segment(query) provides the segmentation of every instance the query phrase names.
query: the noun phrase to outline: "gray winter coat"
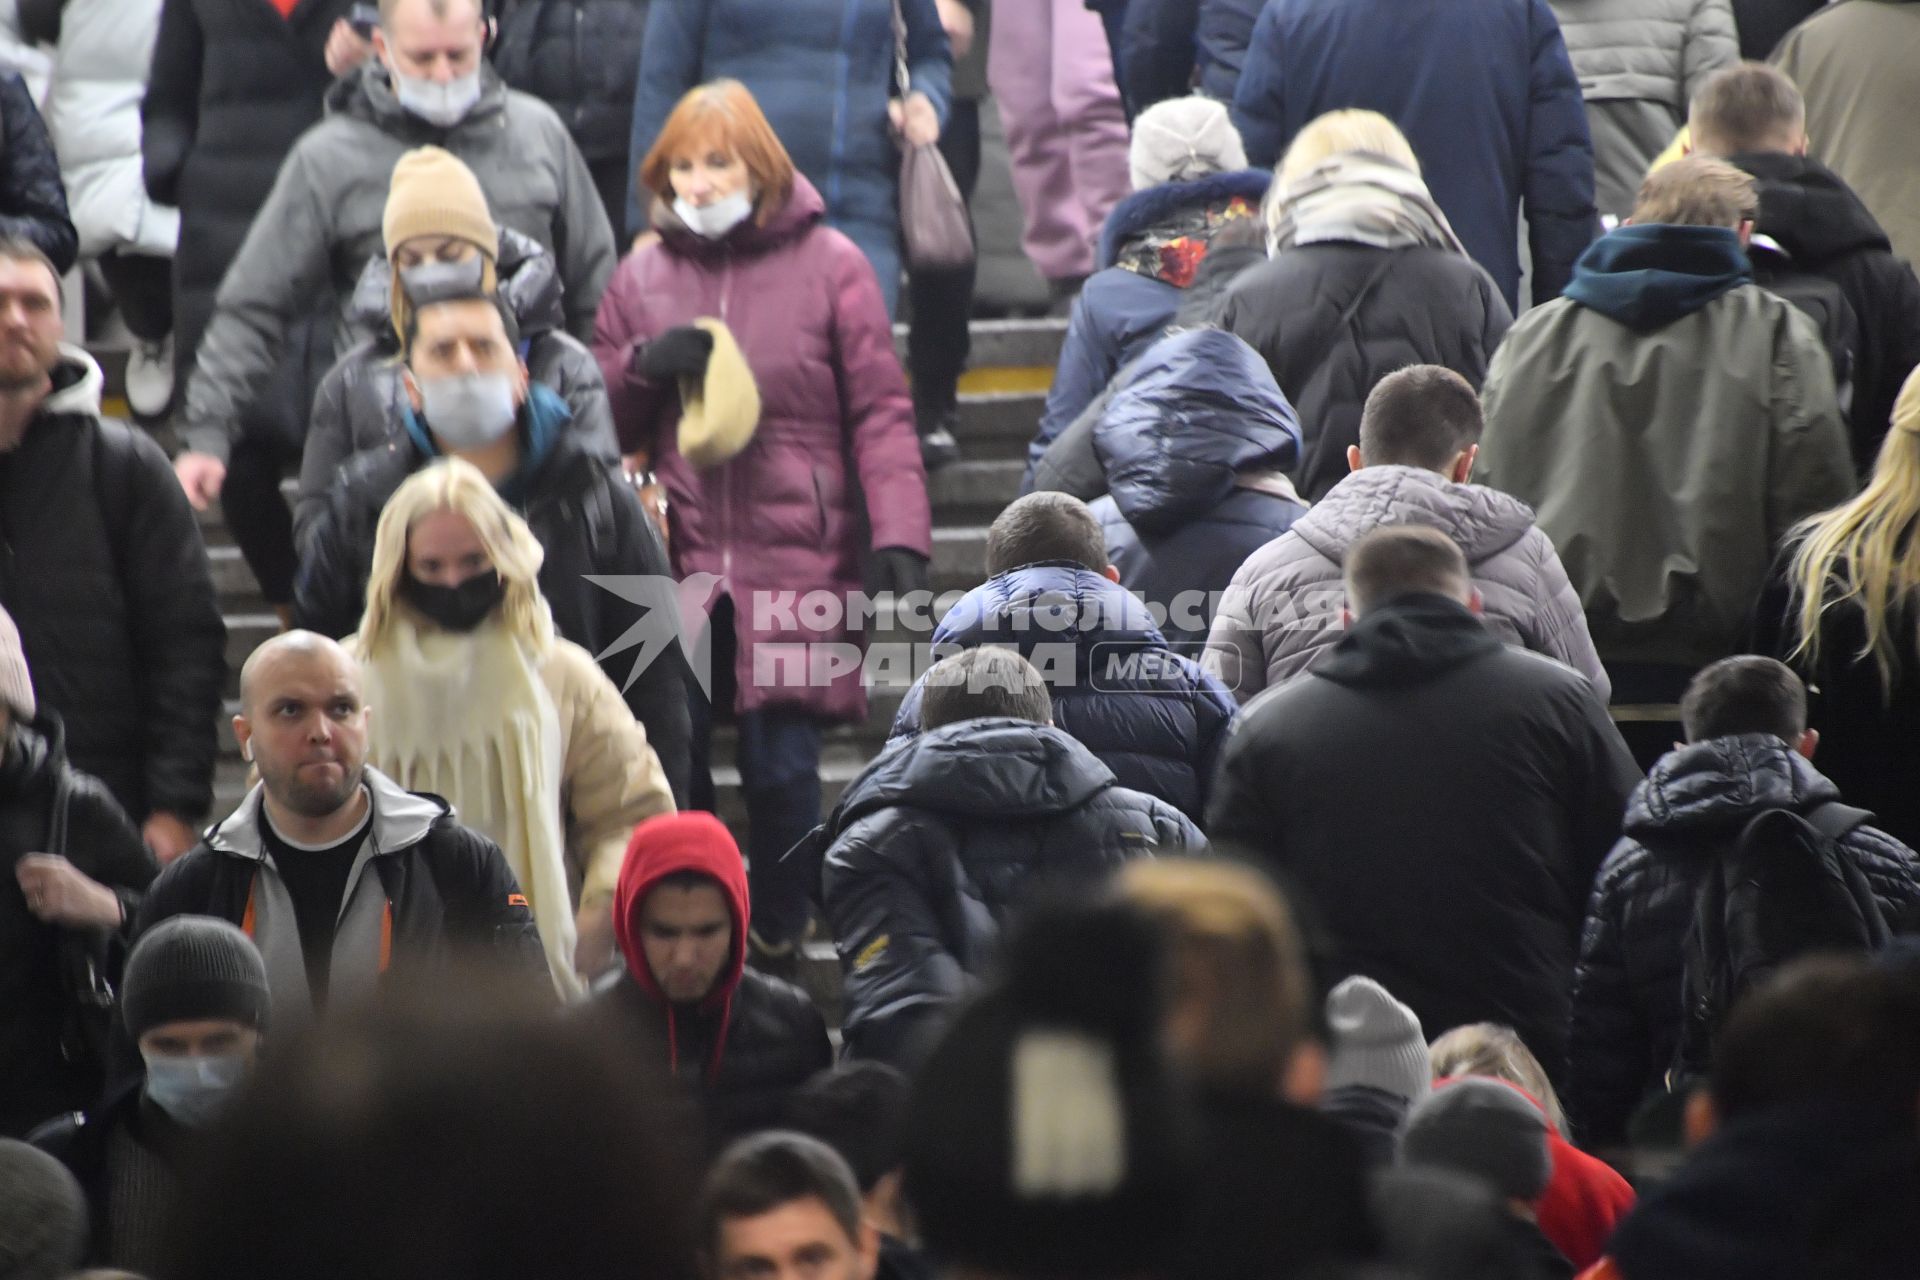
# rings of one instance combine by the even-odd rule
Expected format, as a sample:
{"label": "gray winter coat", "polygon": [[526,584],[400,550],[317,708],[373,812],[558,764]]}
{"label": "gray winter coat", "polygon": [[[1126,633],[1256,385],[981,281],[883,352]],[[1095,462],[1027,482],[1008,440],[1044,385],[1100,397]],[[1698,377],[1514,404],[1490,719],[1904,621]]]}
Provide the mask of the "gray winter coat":
{"label": "gray winter coat", "polygon": [[1630,214],[1639,186],[1650,165],[1685,123],[1692,97],[1710,75],[1739,61],[1739,47],[1730,0],[1550,0],[1580,84],[1594,145],[1596,202],[1600,212],[1623,219]]}
{"label": "gray winter coat", "polygon": [[1346,605],[1342,566],[1349,547],[1362,535],[1382,525],[1419,524],[1443,530],[1463,548],[1482,598],[1486,625],[1503,641],[1556,659],[1589,678],[1603,703],[1611,693],[1577,596],[1550,540],[1535,524],[1533,510],[1518,500],[1479,485],[1453,483],[1434,472],[1411,466],[1379,465],[1352,472],[1282,535],[1252,554],[1233,577],[1212,624],[1203,662],[1244,704],[1266,688],[1305,671],[1345,635],[1340,617]]}
{"label": "gray winter coat", "polygon": [[185,436],[191,449],[225,459],[246,407],[268,385],[289,327],[314,309],[316,299],[330,299],[337,318],[329,355],[341,355],[351,326],[346,314],[359,272],[368,258],[384,252],[382,222],[392,170],[403,152],[425,145],[443,146],[473,169],[498,225],[530,236],[551,251],[560,268],[568,330],[583,341],[590,336],[601,293],[617,259],[610,226],[585,163],[557,115],[541,101],[507,89],[490,68],[482,68],[483,96],[465,119],[446,130],[400,108],[383,67],[372,61],[328,90],[326,118],[297,141],[221,285],[187,394]]}

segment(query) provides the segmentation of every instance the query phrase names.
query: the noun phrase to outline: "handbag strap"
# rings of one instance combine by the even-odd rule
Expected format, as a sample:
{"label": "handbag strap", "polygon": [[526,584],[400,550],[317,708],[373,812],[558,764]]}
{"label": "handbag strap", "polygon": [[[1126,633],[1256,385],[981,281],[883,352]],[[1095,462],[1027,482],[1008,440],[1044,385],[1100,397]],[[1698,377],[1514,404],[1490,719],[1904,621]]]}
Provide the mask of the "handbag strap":
{"label": "handbag strap", "polygon": [[907,32],[901,0],[891,0],[891,17],[894,40],[894,67],[899,97],[904,100],[910,91],[910,76],[907,52]]}

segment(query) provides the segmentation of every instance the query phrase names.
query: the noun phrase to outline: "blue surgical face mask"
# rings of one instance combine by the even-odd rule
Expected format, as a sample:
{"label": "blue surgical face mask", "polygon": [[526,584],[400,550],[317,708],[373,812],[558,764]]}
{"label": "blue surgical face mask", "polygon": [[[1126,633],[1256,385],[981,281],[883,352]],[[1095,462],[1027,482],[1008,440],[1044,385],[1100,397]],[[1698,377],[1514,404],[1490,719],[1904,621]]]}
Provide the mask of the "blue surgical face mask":
{"label": "blue surgical face mask", "polygon": [[416,377],[427,427],[449,450],[462,451],[483,447],[502,438],[514,425],[517,413],[512,379],[505,373],[475,373],[432,377]]}
{"label": "blue surgical face mask", "polygon": [[248,1062],[244,1055],[236,1053],[219,1055],[151,1056],[146,1059],[146,1095],[178,1123],[190,1127],[202,1127],[211,1121],[223,1107],[234,1088],[246,1077]]}
{"label": "blue surgical face mask", "polygon": [[483,90],[479,69],[445,82],[409,76],[390,66],[389,73],[395,96],[405,110],[441,128],[450,128],[464,119],[478,102]]}
{"label": "blue surgical face mask", "polygon": [[672,206],[674,212],[689,229],[706,239],[720,239],[752,214],[752,197],[743,189],[703,207],[697,207],[676,196]]}

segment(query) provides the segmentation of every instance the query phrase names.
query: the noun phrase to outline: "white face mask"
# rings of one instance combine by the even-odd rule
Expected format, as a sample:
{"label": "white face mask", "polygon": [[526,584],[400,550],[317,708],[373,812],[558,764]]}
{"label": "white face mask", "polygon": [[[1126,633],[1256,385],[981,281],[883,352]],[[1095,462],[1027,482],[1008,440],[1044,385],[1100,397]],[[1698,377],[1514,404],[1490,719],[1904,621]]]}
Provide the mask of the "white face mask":
{"label": "white face mask", "polygon": [[673,200],[672,210],[690,230],[707,239],[720,239],[752,214],[752,198],[743,190],[720,199],[705,207],[696,207],[677,197]]}
{"label": "white face mask", "polygon": [[408,76],[389,65],[389,74],[397,100],[404,109],[437,126],[447,128],[459,123],[475,106],[483,92],[479,69],[443,83],[430,79]]}
{"label": "white face mask", "polygon": [[150,1099],[177,1122],[190,1127],[200,1127],[212,1120],[246,1074],[247,1060],[238,1054],[176,1057],[152,1057],[147,1059],[146,1093]]}
{"label": "white face mask", "polygon": [[512,378],[503,373],[476,373],[417,379],[428,429],[450,450],[461,451],[479,448],[499,440],[513,427],[517,415]]}

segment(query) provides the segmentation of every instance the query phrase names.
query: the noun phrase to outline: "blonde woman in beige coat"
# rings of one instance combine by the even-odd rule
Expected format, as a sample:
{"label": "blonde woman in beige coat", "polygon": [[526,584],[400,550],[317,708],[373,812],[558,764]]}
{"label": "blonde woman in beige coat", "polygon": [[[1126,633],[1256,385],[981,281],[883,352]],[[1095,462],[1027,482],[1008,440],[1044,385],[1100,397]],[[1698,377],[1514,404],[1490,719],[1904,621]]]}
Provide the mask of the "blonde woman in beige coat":
{"label": "blonde woman in beige coat", "polygon": [[388,502],[378,524],[364,616],[349,646],[363,665],[373,719],[367,760],[407,788],[435,793],[452,803],[462,821],[500,844],[533,912],[556,988],[565,999],[580,998],[589,979],[613,964],[612,897],[629,834],[639,821],[675,808],[658,759],[617,690],[586,650],[557,636],[536,580],[543,552],[524,521],[502,501],[480,471],[463,461],[432,463],[406,480]]}

